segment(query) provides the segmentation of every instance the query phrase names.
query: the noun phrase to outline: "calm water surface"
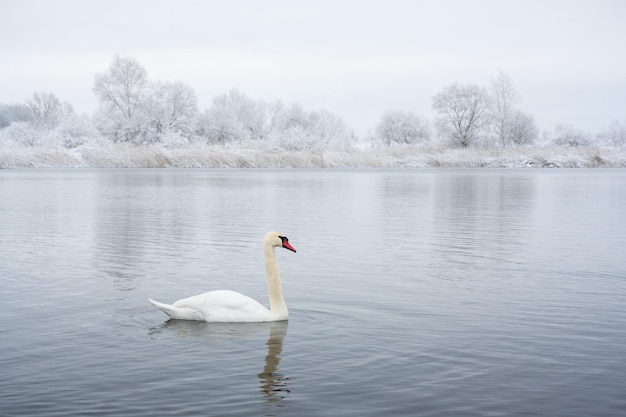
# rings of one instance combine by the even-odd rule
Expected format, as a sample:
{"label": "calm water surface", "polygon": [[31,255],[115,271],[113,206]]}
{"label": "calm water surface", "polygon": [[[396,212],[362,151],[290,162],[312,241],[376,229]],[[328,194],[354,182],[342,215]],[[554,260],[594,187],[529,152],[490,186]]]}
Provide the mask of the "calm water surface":
{"label": "calm water surface", "polygon": [[[160,415],[181,416],[617,416],[626,410],[626,170],[82,170],[0,170],[0,351],[0,414],[8,416]],[[172,321],[147,303],[147,296],[166,302],[212,289],[234,289],[268,304],[260,240],[273,228],[286,233],[299,253],[278,252],[290,317],[289,323],[223,324]]]}

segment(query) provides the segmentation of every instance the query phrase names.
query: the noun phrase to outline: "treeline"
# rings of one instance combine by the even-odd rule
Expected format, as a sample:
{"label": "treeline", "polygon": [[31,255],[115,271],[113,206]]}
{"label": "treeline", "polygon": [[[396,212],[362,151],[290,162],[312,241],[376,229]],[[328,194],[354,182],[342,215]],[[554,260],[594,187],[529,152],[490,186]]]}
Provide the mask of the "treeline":
{"label": "treeline", "polygon": [[153,144],[175,147],[199,143],[230,143],[251,140],[267,141],[288,149],[301,149],[318,145],[334,145],[350,142],[354,137],[341,118],[325,110],[308,111],[296,104],[285,105],[281,101],[269,102],[253,100],[234,89],[214,97],[210,108],[200,113],[196,94],[192,88],[180,82],[149,81],[146,70],[134,59],[116,56],[108,70],[95,76],[93,91],[97,98],[99,106],[93,117],[76,115],[71,105],[61,102],[54,94],[37,93],[24,104],[0,104],[0,138],[1,142],[29,146],[58,146],[74,148],[88,144],[118,143]]}
{"label": "treeline", "polygon": [[478,145],[501,146],[540,144],[576,147],[599,143],[614,146],[626,146],[626,123],[614,121],[595,137],[570,125],[558,125],[553,132],[540,132],[533,117],[520,109],[520,99],[508,75],[501,73],[486,87],[470,84],[463,85],[455,83],[444,88],[432,98],[433,121],[409,111],[391,111],[382,115],[373,132],[364,138],[357,138],[339,116],[325,110],[307,110],[297,104],[253,100],[235,89],[215,96],[210,107],[201,112],[194,89],[180,82],[151,81],[145,69],[133,58],[116,56],[106,71],[95,75],[93,90],[100,106],[93,116],[78,115],[70,103],[63,102],[52,93],[36,93],[24,103],[0,104],[0,145],[35,147],[61,147],[69,149],[118,143],[157,145],[173,148],[199,144],[221,144],[258,141],[290,150],[298,150],[346,145],[357,141],[379,145],[439,143],[462,148]]}

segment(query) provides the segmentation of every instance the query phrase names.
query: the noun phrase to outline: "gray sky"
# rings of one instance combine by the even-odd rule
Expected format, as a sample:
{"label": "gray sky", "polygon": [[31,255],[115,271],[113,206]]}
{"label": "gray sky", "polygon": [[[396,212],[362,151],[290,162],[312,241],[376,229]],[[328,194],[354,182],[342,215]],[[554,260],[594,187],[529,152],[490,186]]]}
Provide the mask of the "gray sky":
{"label": "gray sky", "polygon": [[49,92],[73,104],[78,112],[93,113],[98,104],[91,90],[95,73],[107,70],[115,54],[134,57],[145,67],[151,80],[182,81],[196,90],[201,110],[209,108],[212,97],[234,88],[254,99],[301,103],[307,110],[327,109],[342,117],[359,135],[375,127],[385,110],[410,110],[432,120],[431,97],[445,86],[455,82],[487,85],[501,71],[509,75],[522,99],[520,107],[535,118],[541,129],[552,130],[557,123],[568,123],[595,134],[613,120],[626,121],[626,0],[572,0],[360,1],[265,1],[53,0],[0,0],[0,103],[23,102],[36,91]]}

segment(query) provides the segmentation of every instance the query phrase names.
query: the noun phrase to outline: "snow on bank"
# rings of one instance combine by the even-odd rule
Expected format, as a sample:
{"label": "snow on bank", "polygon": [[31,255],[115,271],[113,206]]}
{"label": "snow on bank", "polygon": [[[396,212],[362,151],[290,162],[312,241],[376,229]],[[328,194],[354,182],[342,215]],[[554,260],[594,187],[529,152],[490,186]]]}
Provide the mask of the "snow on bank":
{"label": "snow on bank", "polygon": [[304,150],[290,150],[259,142],[246,142],[234,145],[214,145],[198,144],[171,149],[156,145],[136,145],[124,143],[101,146],[85,146],[74,149],[37,147],[20,147],[0,148],[0,168],[47,167],[92,167],[96,168],[119,167],[161,168],[166,167],[193,168],[249,168],[282,167],[361,168],[377,167],[381,168],[408,167],[483,167],[487,168],[506,167],[514,168],[525,167],[560,167],[571,168],[594,167],[626,167],[626,148],[584,147],[574,148],[553,146],[491,147],[454,148],[432,145],[414,145],[382,147],[347,145],[335,147],[321,147]]}

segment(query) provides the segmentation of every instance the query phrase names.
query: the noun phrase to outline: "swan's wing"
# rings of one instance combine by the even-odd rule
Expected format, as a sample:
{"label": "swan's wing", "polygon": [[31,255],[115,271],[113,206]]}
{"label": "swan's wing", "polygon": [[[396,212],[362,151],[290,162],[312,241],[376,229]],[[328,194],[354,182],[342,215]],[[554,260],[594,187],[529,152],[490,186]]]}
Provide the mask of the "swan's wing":
{"label": "swan's wing", "polygon": [[177,308],[186,309],[190,309],[201,313],[205,321],[233,322],[238,321],[243,322],[264,321],[269,319],[270,311],[265,307],[255,300],[237,292],[226,290],[218,290],[204,293],[176,301],[173,306]]}

